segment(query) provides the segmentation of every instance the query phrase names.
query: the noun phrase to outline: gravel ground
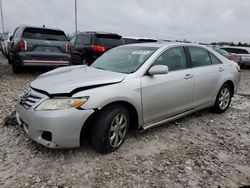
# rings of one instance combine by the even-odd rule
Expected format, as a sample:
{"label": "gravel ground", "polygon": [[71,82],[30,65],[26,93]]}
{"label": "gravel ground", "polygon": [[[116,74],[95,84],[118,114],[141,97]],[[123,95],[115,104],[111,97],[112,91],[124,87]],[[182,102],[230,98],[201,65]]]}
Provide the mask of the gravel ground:
{"label": "gravel ground", "polygon": [[235,187],[246,185],[250,185],[250,76],[250,70],[242,70],[242,80],[239,92],[232,100],[231,108],[225,113],[220,115],[213,114],[206,110],[193,114],[178,121],[184,126],[178,127],[173,122],[139,134],[133,133],[129,134],[123,146],[116,152],[105,155],[98,154],[86,145],[82,148],[65,150],[56,150],[48,149],[31,141],[15,126],[2,125],[3,118],[14,110],[15,100],[22,89],[39,74],[39,72],[25,73],[18,75],[13,75],[10,66],[1,54],[0,61],[0,180],[0,187],[115,187]]}

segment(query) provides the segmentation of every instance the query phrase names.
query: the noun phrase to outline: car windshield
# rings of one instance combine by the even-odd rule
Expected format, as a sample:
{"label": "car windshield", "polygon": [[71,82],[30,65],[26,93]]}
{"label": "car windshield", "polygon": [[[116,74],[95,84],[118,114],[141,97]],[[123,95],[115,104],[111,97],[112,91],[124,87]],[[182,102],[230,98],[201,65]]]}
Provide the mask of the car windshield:
{"label": "car windshield", "polygon": [[153,47],[132,46],[123,46],[121,47],[115,48],[105,53],[92,64],[91,67],[95,67],[94,68],[106,70],[114,72],[126,73],[127,74],[132,73],[138,70],[140,66],[144,64],[144,62],[159,48]]}

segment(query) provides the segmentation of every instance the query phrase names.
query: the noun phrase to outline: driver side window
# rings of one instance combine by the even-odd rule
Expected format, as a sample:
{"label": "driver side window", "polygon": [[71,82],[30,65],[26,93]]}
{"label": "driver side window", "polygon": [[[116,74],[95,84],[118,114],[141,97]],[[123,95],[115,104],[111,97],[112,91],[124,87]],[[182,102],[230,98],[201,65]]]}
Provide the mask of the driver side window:
{"label": "driver side window", "polygon": [[170,49],[169,49],[162,53],[156,60],[153,64],[154,65],[167,65],[169,69],[169,71],[172,71],[179,70],[187,68],[187,64],[185,52],[183,47],[175,47]]}

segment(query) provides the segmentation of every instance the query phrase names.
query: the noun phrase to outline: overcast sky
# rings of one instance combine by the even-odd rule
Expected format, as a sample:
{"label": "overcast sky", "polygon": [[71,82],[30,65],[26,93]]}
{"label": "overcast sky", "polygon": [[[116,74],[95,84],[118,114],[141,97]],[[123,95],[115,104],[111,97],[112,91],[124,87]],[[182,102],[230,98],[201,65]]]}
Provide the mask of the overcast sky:
{"label": "overcast sky", "polygon": [[[80,31],[92,30],[116,32],[124,36],[135,36],[168,39],[185,39],[200,42],[223,41],[246,42],[250,42],[250,0],[156,0],[88,0],[78,0],[78,27]],[[36,25],[41,26],[44,24],[48,27],[55,27],[63,29],[67,33],[73,33],[75,28],[74,19],[74,0],[2,0],[3,6],[5,25],[5,30],[13,31],[19,24]]]}

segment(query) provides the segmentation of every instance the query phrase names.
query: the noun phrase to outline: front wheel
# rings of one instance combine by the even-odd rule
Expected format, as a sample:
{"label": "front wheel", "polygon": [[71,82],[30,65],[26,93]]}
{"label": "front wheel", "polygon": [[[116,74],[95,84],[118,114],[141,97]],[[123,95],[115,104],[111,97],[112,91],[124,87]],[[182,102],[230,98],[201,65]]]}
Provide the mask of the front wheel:
{"label": "front wheel", "polygon": [[226,111],[229,107],[230,103],[231,103],[232,93],[230,85],[226,84],[224,84],[220,89],[217,95],[217,96],[214,106],[212,107],[212,111],[216,113],[222,113]]}
{"label": "front wheel", "polygon": [[101,153],[107,153],[112,152],[118,149],[123,143],[125,139],[127,131],[129,124],[129,114],[127,110],[124,106],[120,105],[113,105],[108,107],[107,107],[100,111],[96,119],[95,120],[93,127],[91,131],[91,139],[90,137],[92,147],[98,152]]}

